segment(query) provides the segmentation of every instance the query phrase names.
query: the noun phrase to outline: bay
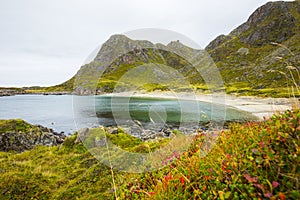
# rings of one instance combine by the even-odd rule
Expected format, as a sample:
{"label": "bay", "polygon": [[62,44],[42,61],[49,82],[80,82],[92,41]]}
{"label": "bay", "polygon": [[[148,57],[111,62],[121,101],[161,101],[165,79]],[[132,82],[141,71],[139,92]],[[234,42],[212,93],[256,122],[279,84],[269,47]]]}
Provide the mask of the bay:
{"label": "bay", "polygon": [[231,107],[226,107],[219,105],[196,101],[157,98],[135,97],[101,96],[83,96],[61,95],[15,95],[17,96],[0,97],[0,119],[12,119],[19,118],[33,124],[39,124],[53,129],[57,132],[64,132],[68,134],[72,134],[77,130],[84,127],[94,127],[100,125],[110,126],[116,124],[122,126],[130,125],[132,121],[144,123],[190,123],[207,122],[212,119],[218,121],[249,120],[253,120],[254,116],[249,113],[235,109]]}

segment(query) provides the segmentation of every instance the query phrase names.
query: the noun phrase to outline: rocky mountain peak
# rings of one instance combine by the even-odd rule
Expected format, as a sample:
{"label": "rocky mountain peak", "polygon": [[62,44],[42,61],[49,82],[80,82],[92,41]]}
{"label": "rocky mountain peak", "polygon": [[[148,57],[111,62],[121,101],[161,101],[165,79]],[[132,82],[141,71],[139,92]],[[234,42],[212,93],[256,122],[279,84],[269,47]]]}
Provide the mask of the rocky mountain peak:
{"label": "rocky mountain peak", "polygon": [[299,1],[290,2],[282,1],[278,1],[276,2],[269,2],[264,5],[260,7],[249,17],[247,21],[232,31],[228,36],[222,35],[218,37],[209,44],[206,48],[208,50],[212,50],[225,43],[231,39],[236,37],[240,37],[241,41],[246,44],[253,46],[260,46],[272,42],[282,43],[293,36],[299,31],[300,9],[300,5]]}

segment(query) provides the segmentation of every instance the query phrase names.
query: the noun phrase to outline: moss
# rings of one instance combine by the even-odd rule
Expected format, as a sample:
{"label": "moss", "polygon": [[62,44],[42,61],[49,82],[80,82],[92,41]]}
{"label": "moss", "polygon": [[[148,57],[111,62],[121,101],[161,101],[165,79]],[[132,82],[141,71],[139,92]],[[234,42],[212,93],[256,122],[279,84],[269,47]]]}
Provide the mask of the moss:
{"label": "moss", "polygon": [[23,120],[19,119],[11,119],[7,120],[0,120],[0,133],[11,132],[27,132],[38,129],[36,127],[28,123]]}
{"label": "moss", "polygon": [[123,149],[127,150],[131,150],[132,148],[141,144],[142,144],[142,140],[139,139],[128,134],[121,132],[117,134],[107,134],[107,137],[109,141]]}

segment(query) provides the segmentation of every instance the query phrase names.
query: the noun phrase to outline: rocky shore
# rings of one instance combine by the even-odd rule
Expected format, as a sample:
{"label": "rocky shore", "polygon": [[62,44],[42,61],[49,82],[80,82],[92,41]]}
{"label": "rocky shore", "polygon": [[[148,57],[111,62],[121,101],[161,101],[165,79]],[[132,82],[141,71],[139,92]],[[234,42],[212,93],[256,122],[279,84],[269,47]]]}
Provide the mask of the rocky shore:
{"label": "rocky shore", "polygon": [[25,90],[21,89],[6,88],[4,89],[5,88],[0,88],[0,97],[3,96],[10,96],[22,94],[27,94]]}
{"label": "rocky shore", "polygon": [[66,137],[63,133],[55,133],[52,129],[44,127],[40,125],[32,125],[22,120],[18,119],[16,120],[0,120],[0,129],[1,127],[0,136],[0,151],[8,152],[9,151],[24,152],[22,151],[33,149],[36,145],[51,146],[55,146],[63,143]]}
{"label": "rocky shore", "polygon": [[35,92],[24,90],[26,89],[18,88],[14,89],[0,88],[0,97],[5,96],[23,95],[29,94],[44,95],[65,95],[70,94],[72,93],[67,91],[55,92]]}

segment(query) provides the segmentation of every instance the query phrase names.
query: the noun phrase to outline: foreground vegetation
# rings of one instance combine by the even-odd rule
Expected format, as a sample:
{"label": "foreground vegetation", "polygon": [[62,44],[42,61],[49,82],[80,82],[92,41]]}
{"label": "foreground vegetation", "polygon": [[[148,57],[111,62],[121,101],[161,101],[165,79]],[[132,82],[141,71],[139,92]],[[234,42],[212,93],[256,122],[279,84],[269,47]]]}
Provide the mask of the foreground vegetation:
{"label": "foreground vegetation", "polygon": [[[200,157],[205,152],[205,147],[213,137],[203,134],[198,134],[194,139],[188,151],[178,156],[175,151],[168,160],[165,168],[152,172],[141,174],[131,174],[115,171],[97,161],[85,148],[81,143],[76,143],[76,134],[66,140],[63,145],[54,147],[39,146],[32,150],[20,154],[4,152],[0,153],[0,199],[112,199],[116,197],[120,199],[300,199],[300,193],[299,179],[300,175],[300,139],[300,110],[288,111],[281,115],[275,115],[271,118],[262,122],[252,122],[241,124],[232,124],[228,130],[213,133],[220,137],[213,149],[206,156]],[[109,140],[129,151],[139,151],[138,146],[144,145],[144,143],[124,133],[109,135]]]}
{"label": "foreground vegetation", "polygon": [[275,116],[270,119],[263,122],[258,122],[242,124],[231,124],[230,130],[219,132],[220,136],[218,141],[213,150],[206,156],[202,158],[200,157],[205,139],[207,136],[203,134],[196,137],[194,143],[189,150],[179,157],[175,158],[171,165],[162,170],[155,172],[141,175],[130,182],[121,190],[120,194],[122,198],[131,199],[148,198],[159,199],[269,199],[300,199],[300,189],[299,185],[300,171],[299,147],[300,143],[300,111],[293,112],[289,111],[284,114]]}

